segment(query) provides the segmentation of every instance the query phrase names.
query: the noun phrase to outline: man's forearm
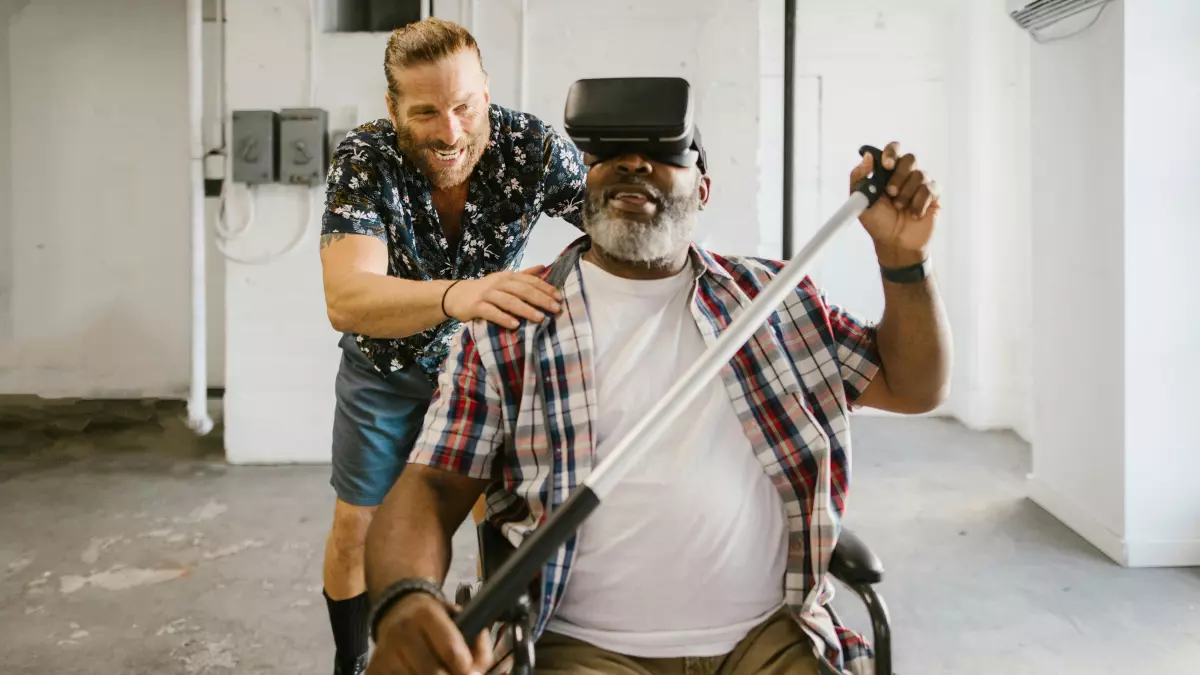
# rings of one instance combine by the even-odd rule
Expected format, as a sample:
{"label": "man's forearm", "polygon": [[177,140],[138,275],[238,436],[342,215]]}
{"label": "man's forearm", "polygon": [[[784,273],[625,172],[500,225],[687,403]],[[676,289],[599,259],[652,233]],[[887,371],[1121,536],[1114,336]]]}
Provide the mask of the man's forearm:
{"label": "man's forearm", "polygon": [[453,534],[466,518],[474,502],[483,491],[486,482],[448,474],[424,467],[414,465],[407,468],[373,517],[366,541],[365,568],[368,593],[373,602],[391,584],[403,578],[421,577],[444,583],[451,560]]}
{"label": "man's forearm", "polygon": [[342,332],[349,332],[376,338],[403,338],[435,327],[448,319],[441,309],[442,297],[452,281],[415,281],[361,271],[352,271],[326,282],[327,305],[330,319],[335,329]]}
{"label": "man's forearm", "polygon": [[[888,387],[892,394],[920,409],[932,409],[943,401],[948,387],[952,350],[949,324],[941,297],[934,279],[929,277],[919,282],[901,284],[883,280],[885,303],[884,315],[877,328],[877,344]],[[922,261],[920,255],[879,251],[879,261],[885,267],[898,267]]]}

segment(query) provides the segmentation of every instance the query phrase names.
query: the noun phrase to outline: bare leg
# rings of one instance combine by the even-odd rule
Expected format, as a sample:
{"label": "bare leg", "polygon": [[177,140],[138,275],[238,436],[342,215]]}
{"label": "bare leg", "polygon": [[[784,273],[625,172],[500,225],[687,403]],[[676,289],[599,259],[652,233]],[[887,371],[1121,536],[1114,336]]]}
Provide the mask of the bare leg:
{"label": "bare leg", "polygon": [[358,596],[366,591],[364,567],[364,553],[367,531],[377,507],[363,507],[351,505],[338,499],[336,503],[332,529],[328,538],[325,552],[323,577],[325,592],[334,600],[344,600]]}
{"label": "bare leg", "polygon": [[366,592],[364,565],[365,543],[367,531],[377,507],[360,507],[338,500],[335,506],[333,525],[326,545],[323,574],[324,592],[336,649],[334,675],[359,675],[365,667],[369,644],[369,602]]}

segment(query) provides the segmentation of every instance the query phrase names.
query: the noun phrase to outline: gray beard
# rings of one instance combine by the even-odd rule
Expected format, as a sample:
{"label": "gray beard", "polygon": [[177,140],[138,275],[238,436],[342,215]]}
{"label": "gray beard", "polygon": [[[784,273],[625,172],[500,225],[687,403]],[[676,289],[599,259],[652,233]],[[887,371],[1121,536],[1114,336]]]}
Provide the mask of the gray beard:
{"label": "gray beard", "polygon": [[594,244],[607,255],[617,260],[654,267],[667,266],[677,261],[681,253],[687,250],[693,239],[698,202],[693,193],[683,198],[674,196],[661,199],[659,212],[649,224],[626,219],[608,209],[604,192],[588,194],[583,215],[584,228]]}

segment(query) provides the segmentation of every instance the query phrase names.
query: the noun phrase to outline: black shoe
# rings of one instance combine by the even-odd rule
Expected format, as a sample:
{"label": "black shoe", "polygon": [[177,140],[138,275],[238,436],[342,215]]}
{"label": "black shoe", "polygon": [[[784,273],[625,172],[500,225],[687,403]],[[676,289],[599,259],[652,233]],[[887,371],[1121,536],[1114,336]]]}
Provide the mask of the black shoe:
{"label": "black shoe", "polygon": [[368,664],[368,654],[363,654],[353,661],[349,662],[338,659],[335,659],[334,675],[364,675]]}

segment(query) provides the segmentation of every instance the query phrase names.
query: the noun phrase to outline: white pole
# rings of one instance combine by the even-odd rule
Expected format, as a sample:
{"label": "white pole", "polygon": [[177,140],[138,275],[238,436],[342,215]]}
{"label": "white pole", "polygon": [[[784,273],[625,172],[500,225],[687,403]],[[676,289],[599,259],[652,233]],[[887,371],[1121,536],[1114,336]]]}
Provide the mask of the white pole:
{"label": "white pole", "polygon": [[602,501],[610,491],[650,448],[656,447],[656,441],[694,398],[750,339],[767,319],[796,288],[807,273],[811,262],[842,227],[856,219],[868,206],[868,198],[860,192],[855,192],[805,246],[731,323],[718,339],[703,355],[615,446],[606,460],[588,476],[584,483]]}
{"label": "white pole", "polygon": [[203,15],[202,0],[187,0],[187,31],[189,94],[189,155],[190,171],[191,289],[192,316],[191,327],[191,384],[187,407],[189,426],[197,433],[203,435],[211,431],[213,422],[208,413],[207,375],[206,268],[206,238],[205,215],[203,122]]}

